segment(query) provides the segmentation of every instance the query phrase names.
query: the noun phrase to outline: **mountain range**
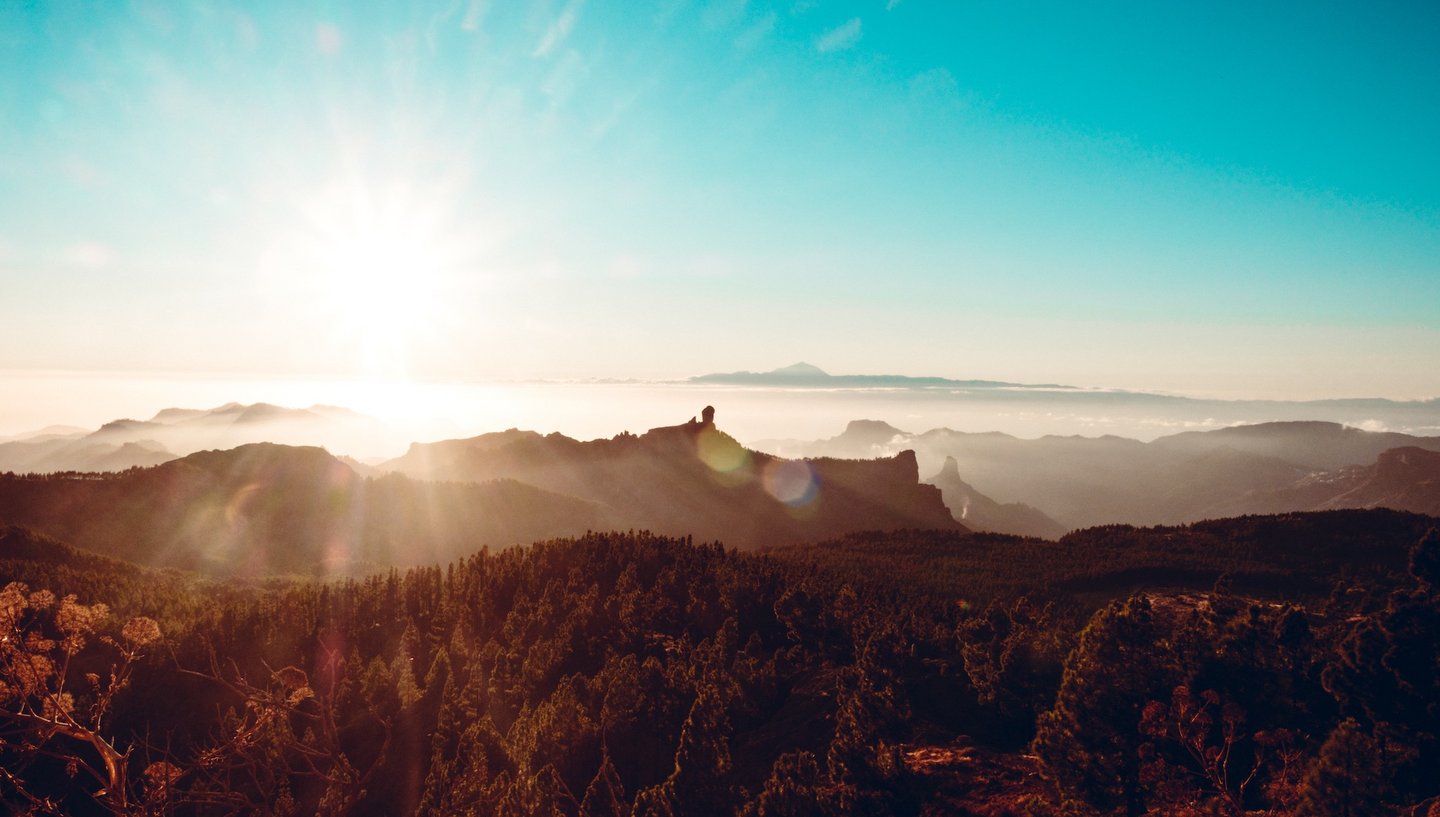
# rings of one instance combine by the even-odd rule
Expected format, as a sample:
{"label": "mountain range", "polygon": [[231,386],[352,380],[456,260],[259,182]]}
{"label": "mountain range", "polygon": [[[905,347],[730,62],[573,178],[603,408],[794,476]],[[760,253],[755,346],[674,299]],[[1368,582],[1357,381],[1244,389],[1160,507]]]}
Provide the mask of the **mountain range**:
{"label": "mountain range", "polygon": [[229,448],[259,442],[344,447],[349,440],[392,434],[380,421],[341,407],[317,405],[306,408],[286,408],[265,403],[243,404],[233,402],[210,409],[165,408],[148,420],[116,419],[92,431],[70,427],[52,427],[0,441],[0,472],[30,473],[122,471],[128,468],[154,466],[200,450]]}
{"label": "mountain range", "polygon": [[[290,570],[309,572],[340,565],[411,563],[454,555],[461,548],[610,528],[643,529],[748,548],[813,541],[866,528],[954,527],[1054,539],[1068,531],[1103,524],[1170,525],[1247,514],[1377,507],[1440,515],[1440,437],[1358,429],[1327,421],[1272,422],[1174,434],[1146,442],[1115,436],[1046,436],[1034,439],[940,428],[914,434],[879,420],[854,420],[837,437],[815,440],[771,440],[745,446],[706,420],[591,441],[515,429],[440,442],[414,443],[400,458],[365,464],[315,448],[303,456],[278,443],[314,444],[358,434],[384,433],[379,421],[336,407],[290,408],[232,403],[208,410],[168,408],[148,420],[117,419],[91,431],[56,426],[0,444],[0,470],[25,474],[141,471],[119,480],[7,478],[0,517],[80,542],[98,541],[106,552],[128,553],[124,536],[187,553],[187,563],[242,569],[236,556],[215,555],[213,542],[289,541],[292,549],[275,557]],[[290,511],[236,528],[216,523],[241,488],[284,508],[286,492],[303,491],[296,474],[327,471],[346,475],[330,486],[338,498],[303,523],[344,545],[324,554],[290,537]],[[827,380],[832,376],[804,363],[758,377]],[[200,478],[208,470],[251,475],[244,483]],[[163,509],[145,494],[157,486],[174,502]],[[427,523],[403,504],[423,503],[435,516]],[[138,518],[169,518],[170,534]],[[90,501],[111,502],[111,511],[88,510]],[[425,527],[431,523],[456,535],[442,537]],[[219,457],[225,468],[202,466]]]}
{"label": "mountain range", "polygon": [[709,422],[694,422],[588,442],[518,430],[417,446],[382,470],[397,472],[371,478],[320,448],[258,443],[196,453],[158,465],[109,474],[0,475],[0,522],[21,525],[90,550],[140,564],[240,575],[357,573],[383,566],[429,564],[462,557],[479,549],[601,530],[644,530],[746,548],[816,541],[866,529],[925,528],[964,531],[943,504],[939,489],[920,483],[914,454],[906,452],[881,460],[788,460],[748,451]]}
{"label": "mountain range", "polygon": [[757,446],[795,456],[873,457],[900,450],[913,450],[926,481],[941,487],[950,508],[970,526],[985,530],[1033,535],[1114,523],[1145,525],[1176,524],[1238,515],[1328,509],[1382,507],[1432,514],[1440,510],[1440,438],[1368,431],[1325,422],[1278,422],[1172,435],[1146,443],[1119,437],[1048,436],[1029,440],[998,433],[968,433],[939,428],[915,435],[879,421],[854,421],[837,437],[812,441],[771,441]]}

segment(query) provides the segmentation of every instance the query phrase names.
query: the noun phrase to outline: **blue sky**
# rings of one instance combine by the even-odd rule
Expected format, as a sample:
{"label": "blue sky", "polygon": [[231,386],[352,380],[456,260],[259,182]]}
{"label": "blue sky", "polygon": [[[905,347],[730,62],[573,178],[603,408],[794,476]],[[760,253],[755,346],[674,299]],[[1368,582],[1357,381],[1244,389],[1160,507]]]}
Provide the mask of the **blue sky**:
{"label": "blue sky", "polygon": [[459,2],[368,5],[347,3],[4,3],[0,20],[0,368],[203,372],[354,378],[665,377],[811,361],[835,372],[924,374],[1279,398],[1370,395],[1410,398],[1440,395],[1440,11],[1426,4],[1176,4],[888,2]]}

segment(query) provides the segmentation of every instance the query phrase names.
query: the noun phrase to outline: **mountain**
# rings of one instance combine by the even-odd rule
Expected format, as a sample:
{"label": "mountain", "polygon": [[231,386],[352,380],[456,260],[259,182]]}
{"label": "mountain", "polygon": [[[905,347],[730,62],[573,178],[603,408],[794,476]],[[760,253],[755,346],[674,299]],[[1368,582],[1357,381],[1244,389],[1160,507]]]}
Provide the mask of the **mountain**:
{"label": "mountain", "polygon": [[346,409],[320,405],[299,409],[260,403],[246,405],[232,402],[212,409],[166,408],[147,420],[117,419],[89,432],[39,434],[0,444],[0,472],[33,473],[115,471],[152,465],[199,451],[229,448],[259,442],[324,446],[345,451],[358,443],[389,439],[394,449],[405,443],[380,422]]}
{"label": "mountain", "polygon": [[1358,469],[1347,469],[1350,483],[1344,491],[1321,503],[1318,508],[1376,508],[1381,507],[1440,516],[1440,452],[1412,446],[1392,449],[1381,454],[1372,466]]}
{"label": "mountain", "polygon": [[584,443],[559,434],[544,435],[515,429],[468,439],[413,445],[405,455],[379,467],[423,479],[473,481],[506,478],[602,504],[626,527],[719,541],[742,548],[810,541],[857,530],[914,527],[957,528],[937,489],[919,483],[916,456],[908,451],[877,459],[851,460],[824,458],[789,460],[748,450],[709,422],[694,422]]}
{"label": "mountain", "polygon": [[0,476],[0,521],[24,526],[99,553],[141,564],[225,574],[251,575],[351,573],[380,566],[426,564],[460,557],[488,545],[499,546],[588,530],[614,527],[613,520],[596,504],[503,479],[482,484],[424,483],[393,475],[367,480],[323,449],[259,443],[224,451],[200,452],[150,468],[110,475],[48,476]]}
{"label": "mountain", "polygon": [[[941,428],[914,435],[879,421],[853,421],[840,436],[808,442],[778,441],[762,446],[797,456],[875,457],[902,449],[913,450],[923,471],[941,470],[953,458],[968,490],[1002,505],[1024,502],[1068,530],[1112,523],[1145,525],[1180,524],[1216,517],[1381,505],[1425,513],[1440,490],[1414,468],[1401,468],[1385,452],[1408,448],[1420,452],[1440,452],[1440,439],[1389,432],[1373,432],[1326,422],[1278,422],[1172,435],[1147,443],[1120,437],[1047,436],[1030,440],[999,433],[966,433]],[[1383,486],[1344,498],[1363,483],[1380,486],[1371,472],[1384,473]],[[1421,453],[1411,453],[1409,461],[1422,461]]]}
{"label": "mountain", "polygon": [[0,472],[35,473],[117,471],[132,467],[154,465],[174,458],[175,454],[154,439],[146,439],[137,434],[130,434],[135,439],[95,438],[96,431],[86,435],[42,438],[0,443]]}
{"label": "mountain", "polygon": [[39,442],[59,438],[72,438],[82,436],[88,431],[80,427],[64,425],[52,425],[44,428],[12,435],[0,436],[0,443],[14,442],[18,441]]}
{"label": "mountain", "polygon": [[[936,488],[920,484],[913,452],[871,461],[817,459],[793,462],[750,452],[714,427],[708,420],[591,442],[514,430],[464,440],[413,446],[409,454],[381,470],[403,472],[368,478],[321,448],[256,443],[225,450],[208,450],[119,474],[0,475],[0,522],[21,525],[100,553],[142,564],[234,575],[351,573],[378,566],[426,564],[462,556],[487,545],[499,546],[595,530],[643,529],[746,548],[811,541],[861,530],[920,527],[964,530],[948,513]],[[183,417],[175,422],[214,422],[218,413],[237,417],[274,412],[222,407],[221,411]],[[111,435],[164,424],[127,422],[107,425]],[[126,456],[166,455],[135,443],[123,443]]]}
{"label": "mountain", "polygon": [[1440,451],[1440,437],[1423,438],[1401,433],[1367,431],[1331,422],[1276,422],[1239,426],[1203,432],[1186,432],[1157,439],[1150,444],[1165,451],[1198,453],[1223,448],[1283,460],[1311,469],[1333,469],[1345,466],[1372,463],[1383,451],[1404,446],[1415,446]]}
{"label": "mountain", "polygon": [[1033,507],[1020,503],[1001,504],[978,492],[961,478],[956,460],[948,456],[941,472],[924,481],[941,489],[943,500],[956,519],[972,530],[1001,533],[1047,539],[1057,539],[1066,533],[1067,528]]}
{"label": "mountain", "polygon": [[811,364],[800,362],[785,367],[765,372],[742,371],[726,373],[714,373],[696,376],[689,379],[690,383],[707,384],[835,388],[839,387],[858,388],[938,388],[951,387],[988,389],[1011,388],[1071,389],[1053,384],[1037,386],[986,380],[957,380],[939,377],[915,377],[899,375],[832,375]]}

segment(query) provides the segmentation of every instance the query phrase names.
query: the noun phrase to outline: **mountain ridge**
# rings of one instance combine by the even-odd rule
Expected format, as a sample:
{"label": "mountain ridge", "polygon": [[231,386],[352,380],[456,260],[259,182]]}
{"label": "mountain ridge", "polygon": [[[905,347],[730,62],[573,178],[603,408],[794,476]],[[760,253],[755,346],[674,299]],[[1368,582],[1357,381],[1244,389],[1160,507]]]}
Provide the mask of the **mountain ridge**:
{"label": "mountain ridge", "polygon": [[965,478],[965,489],[956,488],[957,498],[977,494],[1002,505],[1020,503],[1033,507],[1068,529],[1115,523],[1151,525],[1189,523],[1207,518],[1363,506],[1383,500],[1359,493],[1342,497],[1372,475],[1377,465],[1389,466],[1384,501],[1399,510],[1428,512],[1439,489],[1411,470],[1414,491],[1397,488],[1394,462],[1382,459],[1391,449],[1413,447],[1423,451],[1440,451],[1440,438],[1364,430],[1329,422],[1274,422],[1165,436],[1148,443],[1122,437],[1043,436],[1032,440],[994,432],[975,433],[936,428],[922,433],[903,432],[881,421],[852,421],[841,435],[810,441],[782,441],[772,449],[794,456],[878,456],[904,448],[916,451],[922,469],[934,474],[953,456]]}

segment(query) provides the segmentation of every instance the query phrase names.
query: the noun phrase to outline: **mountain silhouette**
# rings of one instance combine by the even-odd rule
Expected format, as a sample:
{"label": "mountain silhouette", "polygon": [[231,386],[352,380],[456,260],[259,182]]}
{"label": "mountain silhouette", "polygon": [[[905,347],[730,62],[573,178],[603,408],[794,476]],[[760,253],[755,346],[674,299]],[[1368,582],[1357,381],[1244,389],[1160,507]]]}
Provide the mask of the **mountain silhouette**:
{"label": "mountain silhouette", "polygon": [[504,479],[481,484],[421,483],[396,475],[367,480],[322,449],[259,443],[222,451],[203,451],[156,466],[113,475],[0,477],[0,520],[30,528],[90,550],[145,565],[245,575],[353,573],[382,566],[425,564],[463,556],[487,545],[499,546],[614,525],[602,507]]}
{"label": "mountain silhouette", "polygon": [[1412,446],[1396,448],[1383,452],[1372,466],[1346,469],[1349,480],[1348,489],[1317,505],[1322,509],[1363,508],[1382,507],[1440,516],[1440,452]]}
{"label": "mountain silhouette", "polygon": [[957,461],[948,456],[941,471],[925,481],[940,489],[945,503],[957,520],[974,530],[1050,539],[1056,539],[1068,532],[1066,528],[1037,509],[1021,503],[1001,504],[978,492],[961,478]]}
{"label": "mountain silhouette", "polygon": [[[380,566],[425,564],[456,558],[477,549],[608,529],[643,529],[748,547],[815,541],[861,530],[922,527],[964,530],[947,511],[937,488],[920,484],[913,452],[876,460],[784,460],[748,451],[709,422],[695,422],[592,442],[516,430],[414,447],[381,477],[367,477],[321,448],[261,443],[198,452],[157,465],[116,474],[0,475],[0,522],[22,525],[97,552],[142,564],[241,575],[352,573]],[[142,425],[129,422],[111,426],[113,432]],[[226,409],[222,412],[239,417],[254,411]],[[199,422],[203,416],[187,414],[180,422]]]}
{"label": "mountain silhouette", "polygon": [[788,460],[749,450],[711,424],[696,422],[584,442],[561,435],[512,430],[466,439],[413,445],[405,455],[379,467],[418,478],[472,481],[506,478],[602,504],[627,526],[750,547],[810,541],[858,530],[909,527],[957,527],[934,487],[919,484],[917,463],[913,451],[873,460],[808,459]]}
{"label": "mountain silhouette", "polygon": [[1357,488],[1372,466],[1387,475],[1384,490],[1374,488],[1364,501],[1385,502],[1395,509],[1425,512],[1439,490],[1414,469],[1397,469],[1392,458],[1381,464],[1382,454],[1400,447],[1440,452],[1440,438],[1367,431],[1327,422],[1274,422],[1161,437],[1149,443],[1120,437],[1047,436],[1028,440],[1001,433],[971,433],[939,428],[919,434],[907,433],[879,421],[854,421],[839,436],[810,442],[780,441],[775,444],[789,455],[867,457],[902,449],[915,451],[922,470],[939,472],[952,457],[969,490],[1003,505],[1021,503],[1038,510],[1068,530],[1112,523],[1144,525],[1181,524],[1215,517],[1366,506],[1358,494],[1347,500],[1340,496]]}
{"label": "mountain silhouette", "polygon": [[289,408],[265,403],[243,404],[232,402],[212,409],[165,408],[148,420],[120,419],[111,421],[90,432],[42,435],[0,443],[0,472],[33,473],[114,471],[149,466],[202,450],[226,449],[257,442],[345,447],[345,443],[390,435],[380,422],[347,409],[318,405],[303,409]]}

